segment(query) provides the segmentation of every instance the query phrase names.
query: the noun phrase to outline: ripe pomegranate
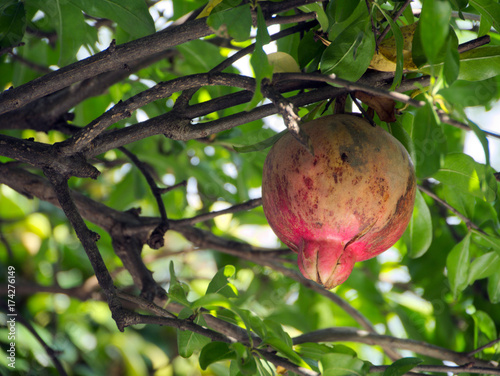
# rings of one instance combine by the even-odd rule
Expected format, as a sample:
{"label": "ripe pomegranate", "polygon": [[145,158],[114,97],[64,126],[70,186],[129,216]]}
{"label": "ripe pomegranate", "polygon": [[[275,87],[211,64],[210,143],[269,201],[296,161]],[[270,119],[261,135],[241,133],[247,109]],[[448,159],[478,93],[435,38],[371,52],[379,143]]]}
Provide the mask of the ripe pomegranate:
{"label": "ripe pomegranate", "polygon": [[264,212],[271,227],[281,241],[298,253],[298,266],[304,276],[321,284],[330,289],[344,282],[350,274],[355,262],[371,258],[390,248],[404,232],[412,215],[416,186],[414,167],[406,150],[399,141],[380,127],[371,125],[357,116],[340,114],[323,117],[306,123],[303,127],[311,140],[314,150],[314,157],[288,133],[276,142],[267,156],[263,170],[262,195]]}

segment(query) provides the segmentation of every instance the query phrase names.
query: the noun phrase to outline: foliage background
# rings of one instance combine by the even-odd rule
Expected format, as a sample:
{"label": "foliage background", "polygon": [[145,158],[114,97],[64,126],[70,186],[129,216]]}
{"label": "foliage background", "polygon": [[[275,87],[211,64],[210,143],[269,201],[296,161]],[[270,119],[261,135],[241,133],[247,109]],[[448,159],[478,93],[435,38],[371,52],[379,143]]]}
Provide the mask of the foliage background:
{"label": "foliage background", "polygon": [[[279,365],[301,374],[342,374],[340,367],[358,375],[385,370],[373,366],[392,364],[391,351],[384,351],[382,336],[363,344],[361,331],[348,341],[340,328],[351,327],[424,343],[424,353],[405,342],[400,355],[420,358],[426,366],[453,366],[475,361],[473,365],[491,368],[483,373],[498,374],[500,310],[500,251],[498,186],[492,165],[498,166],[498,155],[489,153],[488,140],[499,135],[481,131],[490,124],[475,124],[466,117],[467,108],[491,109],[500,99],[499,79],[500,67],[500,4],[494,0],[424,1],[412,57],[421,70],[404,72],[402,27],[418,19],[408,6],[399,18],[395,13],[410,2],[368,1],[335,1],[319,3],[308,1],[241,2],[165,1],[4,0],[0,5],[0,86],[6,90],[0,97],[0,192],[0,252],[2,304],[1,323],[7,324],[8,266],[15,267],[15,307],[20,316],[16,326],[16,369],[9,368],[6,356],[0,357],[0,367],[7,374],[60,375],[56,361],[71,375],[200,375],[272,374]],[[273,99],[273,91],[263,85],[262,94],[237,96],[254,84],[214,74],[215,79],[228,80],[228,86],[211,86],[194,75],[210,71],[236,52],[256,42],[250,61],[257,84],[273,72],[262,46],[270,43],[265,20],[270,23],[269,8],[284,18],[281,30],[298,25],[303,29],[277,41],[277,50],[291,55],[304,74],[316,71],[363,85],[417,94],[414,99],[399,97],[396,122],[387,123],[375,115],[374,120],[404,142],[416,164],[420,187],[413,220],[403,238],[385,254],[358,264],[347,281],[329,293],[299,276],[293,254],[281,246],[268,227],[259,202],[262,167],[270,141],[282,120],[262,118],[277,112],[269,101],[262,103],[263,96]],[[144,129],[135,136],[125,135],[116,146],[107,138],[95,154],[91,146],[84,150],[84,159],[101,171],[96,180],[80,176],[69,166],[69,187],[114,211],[74,198],[90,230],[99,234],[98,249],[127,312],[138,313],[122,333],[111,315],[109,293],[98,285],[95,271],[65,214],[47,190],[47,181],[66,183],[51,174],[60,148],[37,149],[38,145],[61,145],[77,128],[91,124],[114,105],[120,118],[104,128],[117,131]],[[286,74],[274,76],[275,90],[285,90],[287,99],[304,93],[324,93],[299,105],[299,115],[305,119],[334,111],[327,99],[340,97],[335,88],[303,79],[288,83]],[[393,72],[379,73],[367,69],[376,48],[371,19],[380,32],[388,26],[395,56]],[[71,64],[105,50],[125,62],[78,79],[83,68]],[[134,45],[128,43],[184,23],[194,35],[153,51],[157,39]],[[147,240],[163,215],[145,174],[163,188],[161,199],[170,224],[163,245]],[[186,76],[188,85],[167,95],[154,94],[131,111],[126,108],[150,88]],[[128,213],[116,221],[117,226],[131,224],[133,208],[140,208],[141,228],[126,236],[97,215]],[[19,96],[27,105],[10,107],[8,88],[40,82],[48,91],[33,100],[29,88]],[[76,79],[57,88],[52,80],[35,81],[66,66],[75,67]],[[466,134],[473,132],[482,146],[481,164],[464,152]],[[489,34],[490,43],[458,55],[457,45]],[[180,315],[171,322],[147,305],[146,299]],[[155,282],[130,257],[138,249]],[[8,349],[8,326],[0,327],[1,349]],[[419,363],[411,358],[392,371],[399,374]],[[223,337],[202,335],[201,326],[211,327]],[[177,112],[189,118],[187,128],[176,121]],[[301,345],[296,338],[307,333],[317,335]],[[162,128],[154,128],[154,120],[168,113]],[[195,35],[207,23],[212,27],[202,38]],[[200,325],[181,332],[174,327],[191,323]],[[240,74],[238,67],[228,66],[223,73]],[[204,214],[230,207],[227,215]],[[219,318],[218,325],[204,323],[209,316]],[[237,344],[227,345],[220,338],[237,338]],[[430,88],[417,93],[413,82]],[[320,37],[332,43],[328,47],[316,40]],[[201,10],[209,19],[195,19]],[[330,335],[318,330],[331,327]],[[107,64],[103,57],[95,65]],[[498,115],[490,121],[499,125]],[[294,364],[311,370],[290,367]]]}

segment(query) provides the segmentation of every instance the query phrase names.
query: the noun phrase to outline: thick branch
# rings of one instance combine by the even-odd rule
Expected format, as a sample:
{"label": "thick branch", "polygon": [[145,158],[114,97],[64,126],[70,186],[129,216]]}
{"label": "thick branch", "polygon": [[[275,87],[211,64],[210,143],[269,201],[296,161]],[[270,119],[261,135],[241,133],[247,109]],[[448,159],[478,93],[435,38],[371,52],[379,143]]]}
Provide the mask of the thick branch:
{"label": "thick branch", "polygon": [[68,113],[69,110],[87,98],[99,95],[114,84],[121,81],[136,71],[145,67],[161,59],[175,54],[176,50],[169,50],[128,64],[129,69],[125,69],[103,73],[91,78],[84,80],[52,94],[38,99],[19,109],[8,112],[0,117],[0,129],[33,129],[39,131],[47,132],[53,129],[59,130],[67,121],[72,119]]}
{"label": "thick branch", "polygon": [[68,157],[62,156],[55,152],[53,146],[29,140],[23,140],[5,135],[0,135],[0,155],[20,161],[42,169],[46,168],[50,168],[68,178],[71,176],[96,178],[100,173],[96,168],[86,162],[81,155],[76,155]]}
{"label": "thick branch", "polygon": [[0,94],[0,114],[19,108],[36,99],[64,88],[76,82],[84,80],[105,72],[124,69],[129,62],[150,55],[158,53],[177,45],[213,34],[203,18],[188,22],[118,46],[111,45],[108,49],[83,60],[74,63],[15,88],[11,89]]}
{"label": "thick branch", "polygon": [[59,145],[61,152],[66,155],[70,155],[81,151],[109,126],[121,120],[131,116],[132,112],[145,105],[159,99],[168,97],[174,93],[194,87],[205,86],[229,86],[242,88],[248,90],[254,90],[255,84],[255,80],[252,78],[233,74],[219,73],[213,74],[205,73],[195,75],[182,77],[165,82],[160,83],[122,102],[120,102],[96,119],[74,136]]}

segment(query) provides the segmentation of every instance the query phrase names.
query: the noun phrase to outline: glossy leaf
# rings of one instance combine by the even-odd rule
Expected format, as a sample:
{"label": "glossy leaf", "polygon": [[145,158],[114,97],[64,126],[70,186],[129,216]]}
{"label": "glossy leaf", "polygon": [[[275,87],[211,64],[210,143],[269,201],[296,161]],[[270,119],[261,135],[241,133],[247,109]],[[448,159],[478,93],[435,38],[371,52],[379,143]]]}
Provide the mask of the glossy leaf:
{"label": "glossy leaf", "polygon": [[335,74],[339,77],[351,81],[357,81],[367,69],[369,65],[375,49],[375,43],[370,23],[366,20],[363,20],[353,25],[340,34],[324,51],[321,60],[321,70],[323,74]]}
{"label": "glossy leaf", "polygon": [[433,176],[433,177],[441,182],[458,190],[464,194],[470,194],[480,199],[484,199],[484,195],[481,189],[481,182],[476,169],[476,163],[471,156],[461,153],[451,153],[445,157],[443,165]]}
{"label": "glossy leaf", "polygon": [[314,12],[316,13],[316,17],[319,23],[322,30],[326,32],[329,28],[329,23],[328,18],[321,4],[322,3],[310,3],[312,4],[307,4],[299,7],[300,10],[306,13],[310,12]]}
{"label": "glossy leaf", "polygon": [[476,280],[486,278],[491,276],[495,274],[500,268],[500,253],[493,251],[484,254],[474,259],[471,264],[470,267],[469,284],[471,284]]}
{"label": "glossy leaf", "polygon": [[460,59],[458,51],[458,40],[454,38],[448,37],[445,56],[443,66],[443,71],[446,82],[449,85],[456,81],[459,75],[460,71]]}
{"label": "glossy leaf", "polygon": [[493,25],[498,32],[500,29],[500,5],[498,2],[491,0],[470,0],[471,5],[479,11],[483,17],[485,17],[489,22],[489,23]]}
{"label": "glossy leaf", "polygon": [[228,298],[237,297],[237,289],[227,280],[235,275],[235,267],[231,265],[226,265],[217,272],[210,282],[206,290],[206,294],[210,294],[215,293],[220,294]]}
{"label": "glossy leaf", "polygon": [[102,0],[96,1],[74,0],[68,0],[72,3],[82,9],[88,14],[95,17],[107,18],[114,21],[128,33],[135,38],[146,36],[155,32],[154,22],[145,3],[140,0]]}
{"label": "glossy leaf", "polygon": [[495,273],[490,278],[489,276],[487,289],[489,297],[491,303],[496,304],[500,302],[500,273]]}
{"label": "glossy leaf", "polygon": [[401,376],[407,373],[417,365],[422,363],[422,359],[410,357],[406,358],[402,358],[397,360],[393,363],[384,371],[383,376]]}
{"label": "glossy leaf", "polygon": [[16,0],[7,0],[0,7],[0,48],[15,46],[21,42],[27,25],[26,14],[24,3]]}
{"label": "glossy leaf", "polygon": [[236,354],[234,350],[230,348],[230,345],[224,342],[211,342],[204,346],[200,353],[199,360],[200,367],[204,370],[211,364],[223,360],[232,359],[236,359]]}
{"label": "glossy leaf", "polygon": [[[482,81],[496,76],[500,74],[500,46],[485,46],[483,47],[479,47],[460,54],[460,70],[457,79],[471,81]],[[431,73],[431,67],[426,66],[421,68],[422,72],[427,74]],[[439,73],[442,66],[442,64],[433,67],[435,73]]]}
{"label": "glossy leaf", "polygon": [[[186,330],[177,329],[177,343],[179,354],[180,355],[185,358],[189,358],[195,351],[199,351],[206,345],[212,341],[205,336],[197,333]],[[198,325],[203,326],[207,326],[207,325],[202,315],[198,314],[194,319],[193,322]],[[185,309],[178,317],[182,319],[191,316],[191,310]]]}
{"label": "glossy leaf", "polygon": [[446,264],[450,286],[455,298],[467,287],[469,279],[469,271],[470,255],[469,250],[471,233],[468,233],[464,238],[464,239],[454,246],[448,255]]}
{"label": "glossy leaf", "polygon": [[362,376],[366,375],[366,367],[364,362],[356,357],[347,354],[337,353],[333,353],[325,355],[321,358],[320,363],[321,374],[325,376],[349,376],[353,375],[358,376]]}
{"label": "glossy leaf", "polygon": [[488,341],[492,341],[498,338],[495,323],[492,319],[485,311],[477,310],[472,316],[476,325],[476,328],[487,337]]}
{"label": "glossy leaf", "polygon": [[249,5],[244,5],[242,6],[212,14],[207,18],[207,24],[215,30],[217,34],[223,37],[230,37],[237,41],[245,41],[249,37],[252,24],[252,19]]}
{"label": "glossy leaf", "polygon": [[451,14],[451,7],[448,1],[438,0],[423,0],[422,11],[420,18],[420,25],[425,25],[418,28],[424,53],[431,64],[436,63],[438,55],[442,49],[447,39],[449,31],[449,25]]}
{"label": "glossy leaf", "polygon": [[432,232],[432,218],[428,207],[420,191],[417,189],[413,214],[409,224],[405,232],[404,237],[408,252],[408,256],[412,258],[417,258],[423,255],[429,248],[432,242],[433,233]]}
{"label": "glossy leaf", "polygon": [[423,178],[432,175],[440,168],[442,156],[446,147],[446,140],[441,127],[437,120],[437,116],[432,108],[428,104],[417,110],[410,135],[411,134],[415,148],[416,153],[416,171],[417,177]]}

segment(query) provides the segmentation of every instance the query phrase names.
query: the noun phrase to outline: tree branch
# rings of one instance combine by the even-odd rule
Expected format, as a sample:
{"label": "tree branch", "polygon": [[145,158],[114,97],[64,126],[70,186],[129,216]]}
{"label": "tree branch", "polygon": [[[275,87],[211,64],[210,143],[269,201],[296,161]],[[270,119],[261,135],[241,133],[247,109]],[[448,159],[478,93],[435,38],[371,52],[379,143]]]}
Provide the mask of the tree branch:
{"label": "tree branch", "polygon": [[63,366],[58,357],[58,353],[44,341],[29,321],[25,319],[22,315],[18,314],[16,320],[20,322],[35,338],[40,344],[43,348],[52,361],[56,369],[61,376],[67,376],[67,373]]}
{"label": "tree branch", "polygon": [[102,73],[122,69],[131,61],[155,54],[180,44],[207,36],[213,33],[207,24],[205,19],[197,19],[185,23],[118,46],[111,45],[108,49],[83,60],[74,63],[15,88],[11,89],[0,94],[0,114],[19,108],[41,97],[62,89],[72,84],[95,76]]}
{"label": "tree branch", "polygon": [[292,343],[297,344],[309,342],[354,342],[372,345],[387,346],[412,351],[419,354],[437,359],[452,361],[457,364],[464,364],[472,362],[483,367],[491,366],[490,362],[475,358],[465,353],[460,353],[424,342],[410,339],[403,339],[352,328],[346,327],[330,328],[322,329],[304,334],[294,338]]}
{"label": "tree branch", "polygon": [[[426,372],[455,374],[466,373],[477,374],[481,374],[500,375],[500,369],[498,369],[487,367],[475,367],[470,365],[460,366],[447,366],[425,365],[418,365],[411,369],[417,372]],[[370,366],[370,372],[383,372],[390,366]]]}
{"label": "tree branch", "polygon": [[118,327],[122,332],[124,327],[121,304],[116,297],[113,281],[98,249],[96,243],[99,236],[95,233],[89,230],[79,213],[77,208],[71,196],[67,181],[64,177],[57,172],[47,167],[44,172],[51,183],[59,203],[65,214],[75,231],[89,259],[100,285],[106,296],[113,317]]}

